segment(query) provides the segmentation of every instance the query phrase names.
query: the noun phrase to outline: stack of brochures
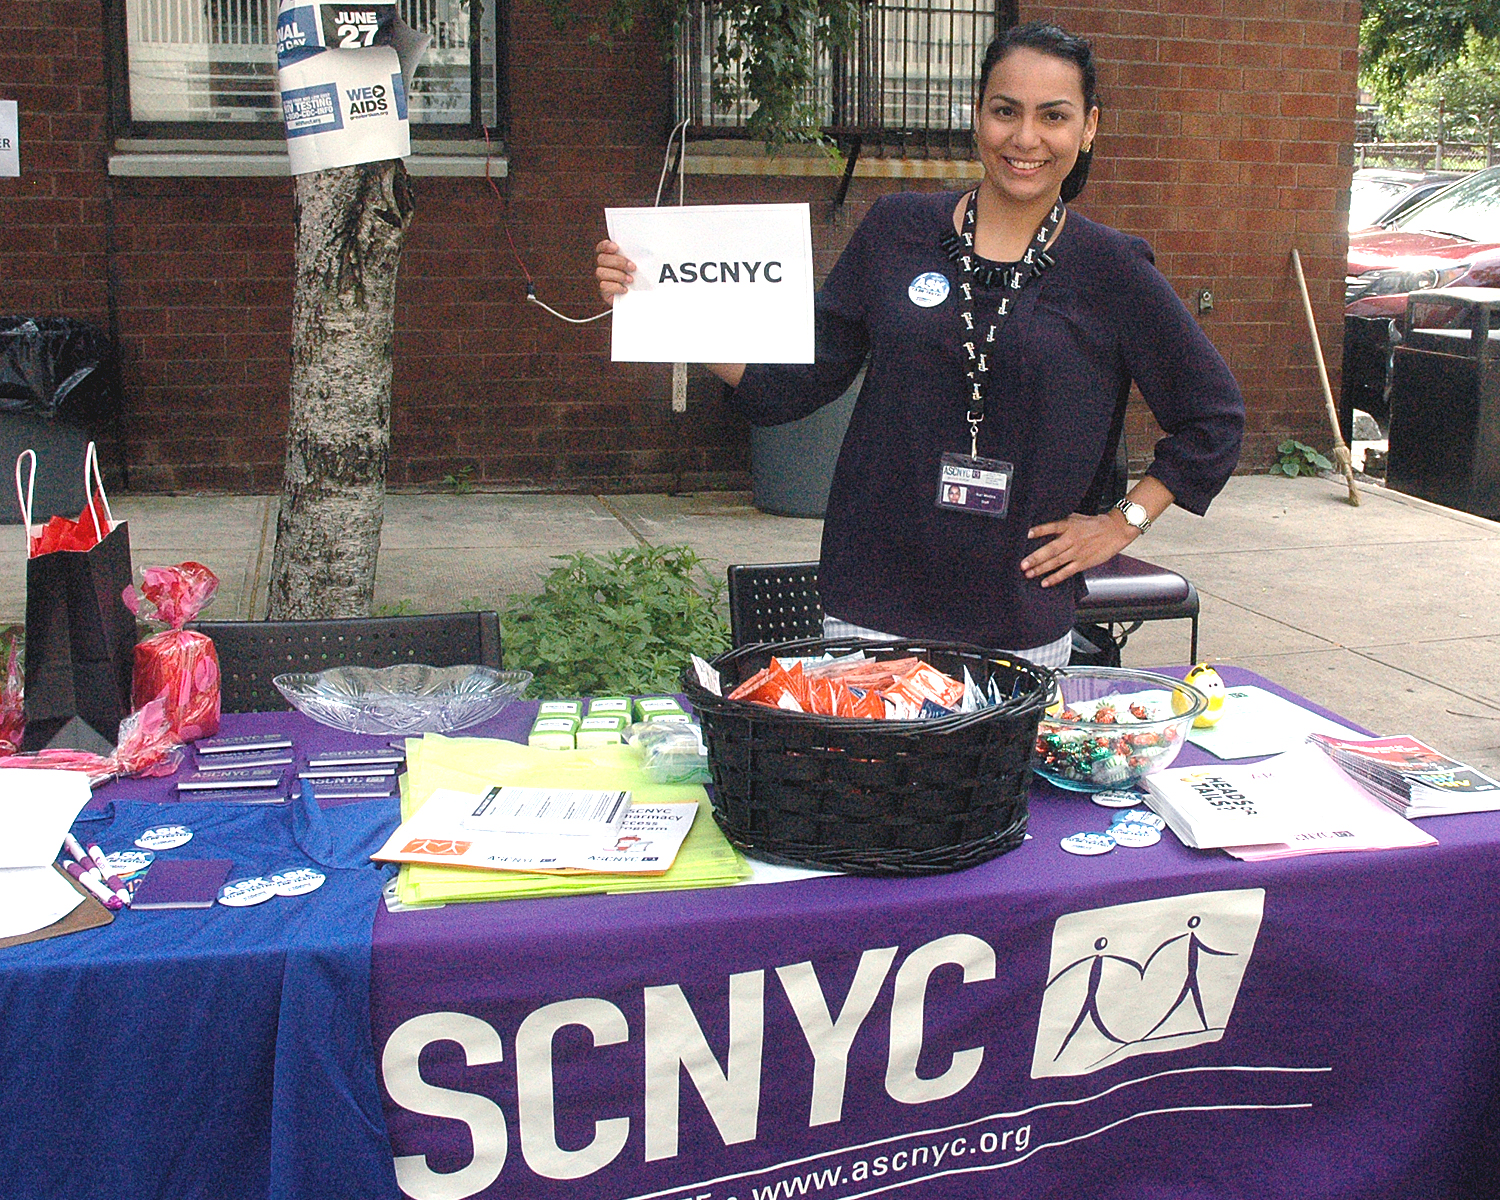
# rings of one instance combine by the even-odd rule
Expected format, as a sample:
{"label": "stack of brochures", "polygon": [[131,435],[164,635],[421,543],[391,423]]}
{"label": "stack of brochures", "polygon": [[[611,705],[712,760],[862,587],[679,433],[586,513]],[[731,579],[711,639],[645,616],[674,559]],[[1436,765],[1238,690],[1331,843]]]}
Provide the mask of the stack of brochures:
{"label": "stack of brochures", "polygon": [[[429,736],[407,740],[407,770],[402,789],[403,824],[374,857],[402,863],[395,892],[401,905],[416,906],[462,901],[724,886],[749,877],[748,865],[717,829],[702,786],[656,783],[643,768],[639,749],[610,744],[581,750],[547,750],[496,739]],[[558,833],[554,818],[577,832]]]}
{"label": "stack of brochures", "polygon": [[1322,750],[1347,773],[1403,817],[1413,818],[1500,810],[1500,784],[1471,767],[1446,757],[1410,735],[1369,739],[1341,738],[1315,733],[1307,739]]}
{"label": "stack of brochures", "polygon": [[1256,764],[1172,768],[1143,778],[1149,793],[1148,802],[1184,844],[1199,849],[1220,848],[1235,857],[1251,862],[1329,852],[1408,848],[1436,844],[1436,839],[1379,803],[1312,746],[1306,745]]}

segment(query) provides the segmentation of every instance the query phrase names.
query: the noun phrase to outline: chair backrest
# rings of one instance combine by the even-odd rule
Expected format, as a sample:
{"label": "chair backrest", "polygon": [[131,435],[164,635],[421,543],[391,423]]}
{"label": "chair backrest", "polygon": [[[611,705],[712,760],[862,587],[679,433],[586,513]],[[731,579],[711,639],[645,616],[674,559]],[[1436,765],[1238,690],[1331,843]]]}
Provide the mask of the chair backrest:
{"label": "chair backrest", "polygon": [[380,667],[409,662],[441,667],[472,664],[501,669],[502,655],[499,619],[495,611],[385,617],[291,621],[207,621],[187,625],[213,639],[221,670],[221,708],[227,712],[284,711],[290,707],[271,682],[276,675],[291,672],[314,672],[340,665]]}
{"label": "chair backrest", "polygon": [[821,636],[824,615],[818,591],[818,563],[732,565],[727,570],[732,645],[736,647],[750,643],[788,641]]}

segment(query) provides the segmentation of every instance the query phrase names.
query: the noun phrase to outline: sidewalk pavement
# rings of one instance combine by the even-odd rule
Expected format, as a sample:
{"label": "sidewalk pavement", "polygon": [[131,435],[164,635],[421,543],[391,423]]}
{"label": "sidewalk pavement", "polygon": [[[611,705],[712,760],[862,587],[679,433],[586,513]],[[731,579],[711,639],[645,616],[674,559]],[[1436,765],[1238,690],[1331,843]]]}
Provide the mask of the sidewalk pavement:
{"label": "sidewalk pavement", "polygon": [[[1190,578],[1202,597],[1200,659],[1245,666],[1379,733],[1410,733],[1483,770],[1500,773],[1500,524],[1372,486],[1362,488],[1363,505],[1351,507],[1343,480],[1236,476],[1203,520],[1174,509],[1133,550]],[[535,592],[554,555],[623,548],[641,542],[692,545],[719,579],[729,563],[803,561],[817,559],[822,521],[768,516],[753,508],[746,493],[602,496],[473,493],[388,495],[376,593],[377,611],[439,612],[465,606],[502,607],[510,592]],[[221,619],[264,618],[277,497],[121,495],[114,504],[116,515],[128,519],[137,577],[144,566],[197,559],[220,574],[222,591],[207,615]],[[1124,653],[1127,666],[1183,663],[1189,646],[1186,622],[1157,622],[1132,635]],[[0,527],[0,623],[24,619],[24,544],[19,526]]]}

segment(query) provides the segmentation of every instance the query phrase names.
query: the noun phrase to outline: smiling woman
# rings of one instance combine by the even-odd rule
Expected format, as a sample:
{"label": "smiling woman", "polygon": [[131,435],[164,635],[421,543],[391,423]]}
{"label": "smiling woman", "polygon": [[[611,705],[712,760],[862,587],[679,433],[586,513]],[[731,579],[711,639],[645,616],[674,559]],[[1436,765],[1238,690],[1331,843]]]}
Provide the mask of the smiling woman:
{"label": "smiling woman", "polygon": [[[817,296],[815,363],[807,366],[723,364],[712,368],[734,388],[733,407],[757,425],[787,423],[837,399],[868,359],[867,371],[839,457],[825,517],[819,584],[831,636],[930,638],[1011,649],[1047,667],[1066,664],[1082,573],[1128,547],[1173,502],[1200,515],[1236,466],[1245,408],[1229,369],[1153,263],[1148,245],[1069,211],[1066,206],[1084,187],[1101,116],[1090,44],[1053,25],[1034,23],[1009,28],[989,45],[978,84],[972,121],[984,179],[970,192],[894,195],[874,204]],[[1116,508],[1095,516],[1101,470],[1113,461],[1125,401],[1134,382],[1166,433],[1148,473]],[[635,265],[608,241],[598,245],[596,276],[607,303],[633,285]]]}

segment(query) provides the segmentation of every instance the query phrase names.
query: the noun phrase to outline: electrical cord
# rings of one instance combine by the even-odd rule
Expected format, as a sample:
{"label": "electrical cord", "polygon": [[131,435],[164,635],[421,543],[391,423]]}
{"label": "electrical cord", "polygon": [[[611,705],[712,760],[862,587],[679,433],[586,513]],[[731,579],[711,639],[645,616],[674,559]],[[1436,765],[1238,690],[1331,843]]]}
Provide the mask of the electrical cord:
{"label": "electrical cord", "polygon": [[[535,283],[515,244],[507,214],[504,220],[504,227],[511,251],[526,280],[525,300],[564,322],[577,325],[585,325],[612,315],[612,307],[586,318],[574,318],[560,312],[544,302],[537,295]],[[673,144],[681,134],[681,155],[685,157],[687,127],[691,118],[679,122],[669,134],[653,206],[660,206],[662,194],[671,160]],[[491,161],[489,127],[483,129],[486,145],[485,178],[496,198],[503,206],[505,202],[491,174]],[[678,180],[678,205],[684,204],[685,178],[679,161]]]}

